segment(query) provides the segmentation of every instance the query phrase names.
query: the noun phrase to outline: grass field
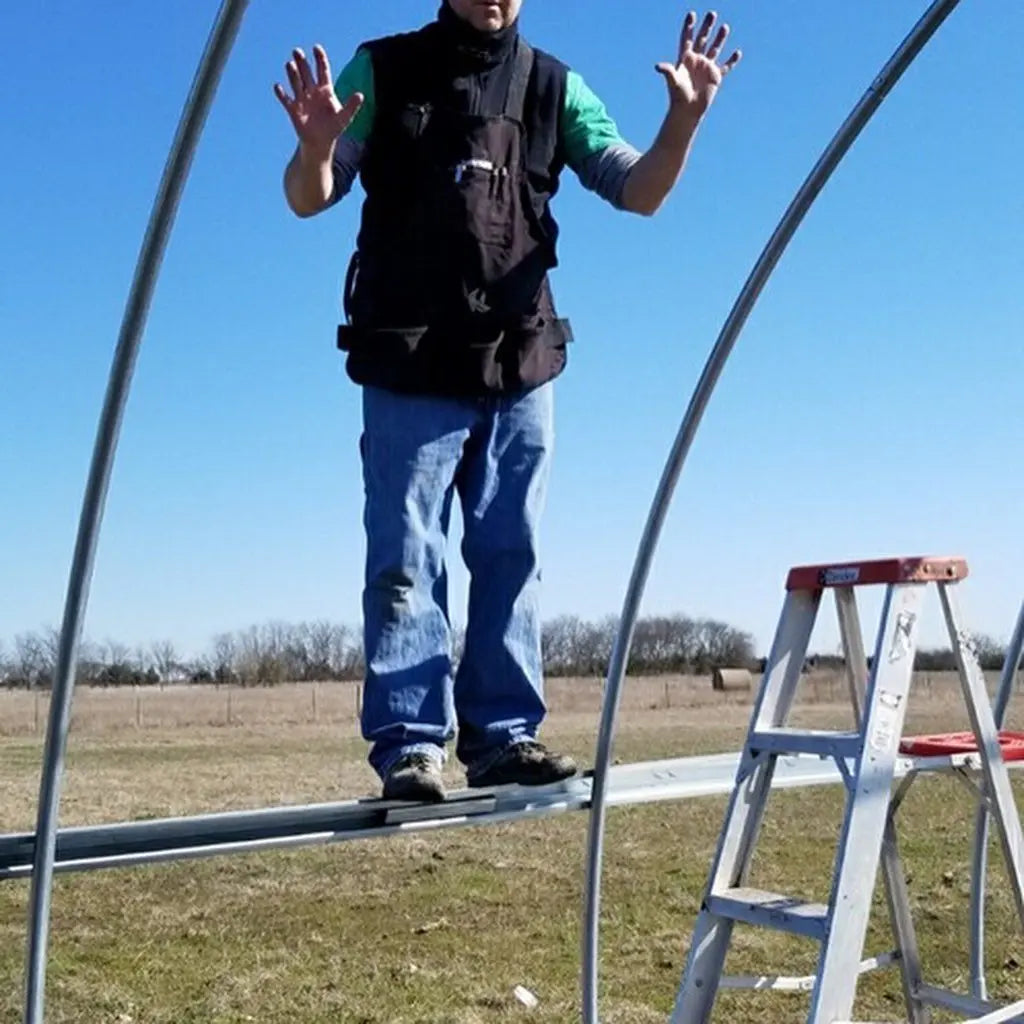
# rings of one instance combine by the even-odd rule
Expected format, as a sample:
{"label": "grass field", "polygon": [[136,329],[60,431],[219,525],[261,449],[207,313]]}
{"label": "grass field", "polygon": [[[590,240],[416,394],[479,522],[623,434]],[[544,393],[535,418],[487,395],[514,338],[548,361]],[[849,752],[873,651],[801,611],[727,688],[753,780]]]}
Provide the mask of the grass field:
{"label": "grass field", "polygon": [[[48,998],[50,1024],[449,1024],[482,1024],[518,1020],[565,1024],[578,1019],[579,944],[586,814],[436,835],[58,878],[55,892]],[[360,796],[376,788],[353,717],[355,688],[298,687],[234,694],[228,726],[225,691],[178,691],[147,695],[141,726],[136,724],[137,694],[82,694],[77,702],[61,821],[70,824]],[[610,1024],[664,1022],[671,1005],[725,802],[719,798],[614,810],[610,816],[602,938],[602,1020]],[[971,796],[950,778],[918,781],[901,813],[901,832],[928,980],[944,985],[966,984],[969,839],[973,812]],[[715,695],[703,680],[630,680],[615,753],[623,762],[738,748],[750,713],[741,695]],[[778,793],[771,803],[752,883],[808,897],[824,897],[840,809],[838,789]],[[31,695],[0,693],[0,832],[32,828],[41,748]],[[988,971],[995,997],[1024,996],[1024,945],[1014,919],[997,854],[990,886]],[[27,882],[0,883],[0,1022],[20,1021]],[[598,715],[596,682],[557,682],[544,738],[590,762]],[[731,970],[800,973],[813,967],[812,944],[737,930]],[[800,1021],[805,996],[725,993],[715,1020],[763,1022]],[[913,731],[959,728],[965,719],[947,680],[918,685],[909,722]],[[890,971],[862,982],[857,1019],[894,1020],[903,1016],[898,976]],[[798,713],[805,724],[827,726],[847,721],[837,681],[814,680]],[[869,943],[873,952],[890,947],[880,890]],[[516,984],[535,992],[540,1006],[529,1011],[512,997]]]}

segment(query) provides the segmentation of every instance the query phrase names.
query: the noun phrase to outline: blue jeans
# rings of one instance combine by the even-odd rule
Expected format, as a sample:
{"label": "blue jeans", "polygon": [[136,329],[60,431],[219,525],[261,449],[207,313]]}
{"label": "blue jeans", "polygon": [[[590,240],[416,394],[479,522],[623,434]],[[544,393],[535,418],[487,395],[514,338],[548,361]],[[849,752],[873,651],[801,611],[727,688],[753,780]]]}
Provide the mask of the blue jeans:
{"label": "blue jeans", "polygon": [[[545,499],[553,441],[553,385],[548,384],[518,396],[469,399],[401,395],[370,387],[363,387],[364,430],[360,441],[365,489],[366,573],[363,601],[366,672],[362,719],[363,737],[372,744],[369,761],[381,777],[404,754],[421,751],[443,759],[445,744],[458,732],[456,755],[465,766],[481,765],[511,743],[533,738],[545,714],[538,595],[540,579],[537,531]],[[467,629],[463,654],[453,675],[445,550],[453,498],[457,492],[465,521],[462,554],[470,576]]]}

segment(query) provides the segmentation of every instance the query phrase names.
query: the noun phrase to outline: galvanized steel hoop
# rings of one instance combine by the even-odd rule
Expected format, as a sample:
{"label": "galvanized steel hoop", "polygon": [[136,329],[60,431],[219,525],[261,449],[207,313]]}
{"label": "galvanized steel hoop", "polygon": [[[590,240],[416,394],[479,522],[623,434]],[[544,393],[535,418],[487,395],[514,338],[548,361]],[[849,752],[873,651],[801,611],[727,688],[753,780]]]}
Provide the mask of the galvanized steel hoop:
{"label": "galvanized steel hoop", "polygon": [[203,53],[172,144],[138,260],[116,348],[85,491],[67,591],[44,750],[30,898],[24,1024],[43,1024],[48,938],[60,796],[78,653],[101,522],[122,419],[156,281],[192,160],[215,93],[238,32],[249,0],[223,0]]}
{"label": "galvanized steel hoop", "polygon": [[874,80],[837,132],[792,201],[758,259],[723,326],[691,398],[665,466],[642,535],[624,603],[609,668],[595,758],[586,865],[581,983],[583,1024],[598,1024],[599,923],[608,772],[624,675],[640,605],[656,547],[674,491],[703,414],[736,341],[759,296],[792,237],[825,184],[889,92],[953,10],[960,0],[935,0]]}

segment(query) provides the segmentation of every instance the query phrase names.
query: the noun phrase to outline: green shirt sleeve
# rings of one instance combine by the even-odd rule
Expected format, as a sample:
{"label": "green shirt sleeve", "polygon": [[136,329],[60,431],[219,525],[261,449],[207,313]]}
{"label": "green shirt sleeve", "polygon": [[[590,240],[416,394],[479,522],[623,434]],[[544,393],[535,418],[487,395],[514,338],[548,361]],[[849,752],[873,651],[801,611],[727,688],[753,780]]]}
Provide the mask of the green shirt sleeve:
{"label": "green shirt sleeve", "polygon": [[570,70],[567,77],[562,129],[562,141],[567,164],[578,173],[589,158],[613,146],[624,146],[625,142],[603,103],[577,72]]}
{"label": "green shirt sleeve", "polygon": [[370,134],[375,114],[375,106],[372,58],[368,50],[361,47],[337,77],[335,84],[335,92],[341,102],[356,92],[360,92],[364,97],[364,102],[359,112],[347,130],[345,135],[358,143],[364,143]]}

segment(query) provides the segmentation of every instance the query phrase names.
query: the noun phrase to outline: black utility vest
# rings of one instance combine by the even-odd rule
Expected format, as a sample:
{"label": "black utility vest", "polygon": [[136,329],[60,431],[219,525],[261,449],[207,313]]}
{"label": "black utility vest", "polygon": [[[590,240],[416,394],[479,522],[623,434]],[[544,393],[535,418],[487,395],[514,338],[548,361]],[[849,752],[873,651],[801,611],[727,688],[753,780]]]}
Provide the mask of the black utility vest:
{"label": "black utility vest", "polygon": [[347,370],[353,381],[409,393],[473,396],[517,393],[551,380],[563,371],[571,331],[556,314],[547,272],[556,265],[557,227],[548,207],[563,165],[558,139],[565,84],[565,67],[518,38],[504,72],[507,83],[503,108],[474,114],[458,108],[441,55],[436,24],[419,31],[368,43],[374,72],[375,120],[362,159],[361,178],[366,195],[358,241],[345,288],[346,323],[338,329],[338,347],[347,352]]}

